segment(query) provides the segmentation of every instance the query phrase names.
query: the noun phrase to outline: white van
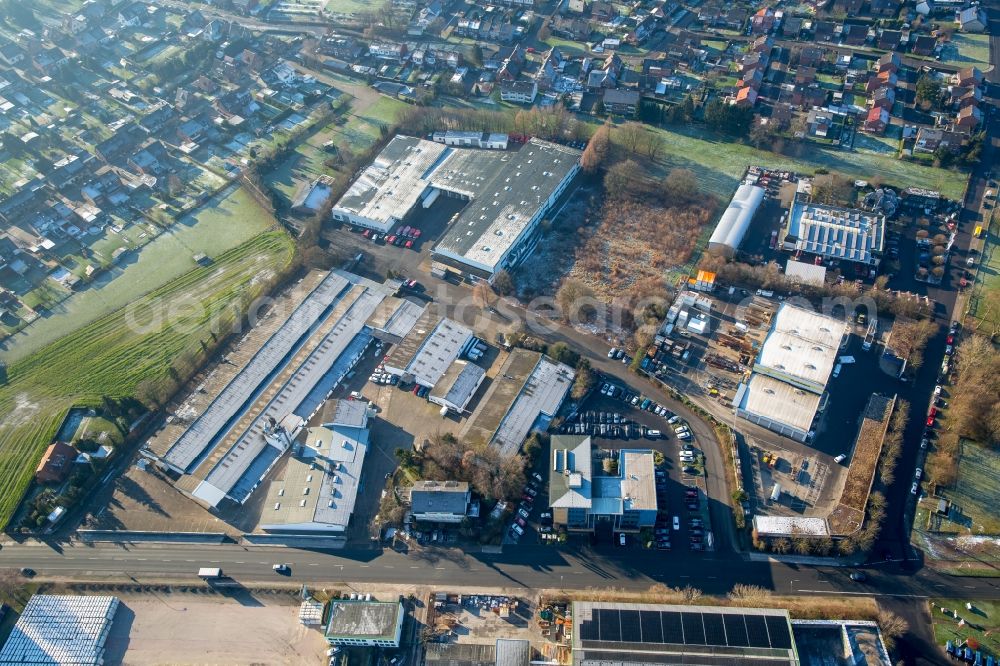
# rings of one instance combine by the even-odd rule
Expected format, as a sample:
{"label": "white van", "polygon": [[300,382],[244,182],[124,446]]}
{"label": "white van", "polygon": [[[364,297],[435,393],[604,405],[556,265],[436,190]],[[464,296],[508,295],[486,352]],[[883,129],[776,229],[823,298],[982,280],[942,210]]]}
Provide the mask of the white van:
{"label": "white van", "polygon": [[773,502],[779,501],[782,490],[780,484],[776,483],[773,488],[769,499]]}
{"label": "white van", "polygon": [[840,371],[841,373],[842,366],[839,362],[833,370],[832,375],[835,378],[839,377]]}
{"label": "white van", "polygon": [[662,435],[661,431],[653,429],[647,430],[647,438],[655,439],[656,438],[660,438]]}

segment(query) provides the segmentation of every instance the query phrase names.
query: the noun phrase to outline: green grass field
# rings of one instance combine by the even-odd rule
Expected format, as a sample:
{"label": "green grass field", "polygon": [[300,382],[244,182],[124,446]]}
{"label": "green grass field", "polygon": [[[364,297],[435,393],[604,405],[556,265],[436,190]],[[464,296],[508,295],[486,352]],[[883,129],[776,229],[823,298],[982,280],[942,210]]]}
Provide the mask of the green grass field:
{"label": "green grass field", "polygon": [[382,125],[392,127],[400,110],[408,106],[405,102],[379,95],[379,99],[358,114],[348,113],[346,122],[342,125],[331,123],[308,135],[296,148],[293,154],[266,176],[266,181],[290,200],[302,183],[310,181],[326,171],[322,163],[333,155],[321,147],[325,142],[331,140],[342,150],[357,152],[365,150],[379,138]]}
{"label": "green grass field", "polygon": [[262,233],[235,248],[219,253],[212,265],[186,271],[155,290],[65,336],[27,357],[8,366],[8,382],[0,387],[0,511],[0,525],[6,525],[29,484],[39,455],[54,435],[62,418],[72,405],[96,405],[102,396],[130,396],[139,382],[166,377],[173,361],[183,353],[197,351],[225,315],[258,295],[266,283],[260,277],[282,271],[290,265],[294,255],[293,241],[282,231]]}
{"label": "green grass field", "polygon": [[[28,355],[72,331],[135,300],[142,295],[166,284],[194,267],[193,255],[202,252],[212,257],[237,246],[271,227],[274,223],[269,214],[263,210],[241,189],[235,189],[214,204],[210,203],[193,214],[180,219],[170,228],[112,270],[95,286],[75,294],[58,304],[50,315],[39,319],[8,341],[0,355],[0,360],[11,363]],[[145,229],[146,224],[131,228],[137,232]],[[147,240],[135,238],[139,244]]]}
{"label": "green grass field", "polygon": [[704,188],[725,199],[731,196],[746,168],[753,164],[811,174],[821,168],[844,174],[852,179],[861,178],[869,180],[878,177],[883,183],[900,187],[919,186],[939,190],[946,198],[961,199],[967,179],[965,174],[897,160],[892,156],[869,153],[847,152],[810,145],[792,144],[787,150],[797,150],[799,154],[792,156],[781,155],[742,144],[732,143],[697,128],[683,130],[656,128],[656,132],[663,138],[665,146],[664,155],[656,163],[662,173],[678,167],[689,169],[696,174]]}
{"label": "green grass field", "polygon": [[[935,640],[937,644],[943,647],[948,639],[957,645],[970,638],[978,642],[980,650],[986,655],[1000,656],[1000,639],[997,634],[1000,629],[1000,602],[990,601],[974,601],[972,611],[965,608],[967,600],[953,599],[931,599],[929,602]],[[957,613],[958,617],[965,620],[966,626],[958,627],[958,621],[951,612],[941,613],[941,607]]]}
{"label": "green grass field", "polygon": [[955,33],[952,38],[950,43],[945,45],[942,52],[941,63],[962,67],[975,66],[986,70],[990,65],[990,36],[985,34]]}
{"label": "green grass field", "polygon": [[370,11],[375,11],[381,7],[382,3],[377,0],[327,0],[325,10],[329,13],[354,13]]}
{"label": "green grass field", "polygon": [[976,270],[976,279],[972,293],[969,300],[968,316],[975,320],[974,327],[989,332],[1000,325],[1000,311],[983,295],[988,294],[995,295],[1000,289],[1000,251],[997,246],[997,241],[1000,236],[1000,219],[997,215],[994,208],[990,213],[989,221],[982,224],[987,227],[987,233],[981,247],[980,265]]}
{"label": "green grass field", "polygon": [[963,524],[959,526],[961,534],[1000,534],[1000,518],[995,511],[1000,504],[1000,488],[996,481],[1000,476],[1000,453],[983,446],[964,440],[961,445],[958,474],[958,479],[955,488],[939,488],[939,494],[950,500],[962,517]]}

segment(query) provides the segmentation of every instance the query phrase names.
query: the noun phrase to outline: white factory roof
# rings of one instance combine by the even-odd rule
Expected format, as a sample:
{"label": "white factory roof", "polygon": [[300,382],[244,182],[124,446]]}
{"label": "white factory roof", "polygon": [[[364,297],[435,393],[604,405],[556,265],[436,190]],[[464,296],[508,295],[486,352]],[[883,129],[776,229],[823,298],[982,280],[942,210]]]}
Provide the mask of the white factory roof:
{"label": "white factory roof", "polygon": [[826,267],[821,265],[816,265],[812,263],[802,262],[789,259],[786,263],[785,274],[789,279],[797,280],[802,283],[817,286],[823,286],[825,283]]}
{"label": "white factory roof", "polygon": [[710,246],[715,245],[722,245],[736,250],[742,241],[756,211],[764,197],[765,189],[759,186],[742,183],[736,191],[731,202],[722,215],[709,241]]}
{"label": "white factory roof", "polygon": [[758,534],[766,536],[789,536],[794,535],[817,536],[829,536],[826,519],[817,517],[797,517],[757,515],[753,517],[754,528]]}
{"label": "white factory roof", "polygon": [[341,210],[383,225],[391,224],[403,218],[417,202],[428,185],[428,178],[434,166],[450,149],[441,144],[409,136],[397,135],[391,140],[370,165],[365,168],[335,205],[334,210]]}
{"label": "white factory roof", "polygon": [[786,303],[781,305],[773,319],[771,330],[764,342],[754,368],[755,372],[769,374],[817,393],[822,393],[835,363],[841,341],[848,330],[844,322],[825,315],[818,314]]}
{"label": "white factory roof", "polygon": [[809,431],[821,401],[821,395],[813,392],[801,389],[783,381],[758,373],[752,373],[737,407],[753,414],[791,427],[804,432]]}
{"label": "white factory roof", "polygon": [[103,663],[104,646],[120,601],[114,596],[80,596],[36,594],[28,602],[0,653],[0,665],[34,666],[38,665],[79,666],[96,666]]}
{"label": "white factory roof", "polygon": [[873,253],[882,253],[885,243],[885,217],[879,214],[855,209],[848,209],[801,201],[796,197],[789,215],[787,237],[794,238],[794,249],[827,257],[868,264],[876,263]]}

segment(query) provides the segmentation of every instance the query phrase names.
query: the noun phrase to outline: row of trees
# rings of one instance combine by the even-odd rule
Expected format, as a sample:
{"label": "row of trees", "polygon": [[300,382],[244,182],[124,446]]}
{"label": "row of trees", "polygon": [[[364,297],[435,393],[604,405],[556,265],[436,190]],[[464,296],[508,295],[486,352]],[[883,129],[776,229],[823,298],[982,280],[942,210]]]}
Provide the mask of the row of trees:
{"label": "row of trees", "polygon": [[950,397],[949,417],[952,421],[951,429],[958,434],[989,446],[1000,447],[1000,353],[987,337],[980,335],[968,335],[959,347],[956,357],[956,381]]}
{"label": "row of trees", "polygon": [[440,481],[451,480],[468,482],[475,492],[484,498],[500,500],[513,500],[519,497],[526,482],[525,471],[527,460],[525,456],[520,454],[505,459],[498,450],[487,445],[474,447],[466,446],[450,433],[440,433],[424,444],[420,451],[397,451],[397,455],[403,463],[410,467],[418,468],[423,479]]}

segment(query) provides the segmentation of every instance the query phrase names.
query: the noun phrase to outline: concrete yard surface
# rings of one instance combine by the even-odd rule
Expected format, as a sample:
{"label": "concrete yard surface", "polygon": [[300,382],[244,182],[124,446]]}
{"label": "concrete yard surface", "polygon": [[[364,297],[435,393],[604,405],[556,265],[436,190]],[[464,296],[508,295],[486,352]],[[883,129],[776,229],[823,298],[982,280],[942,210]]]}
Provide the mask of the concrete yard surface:
{"label": "concrete yard surface", "polygon": [[106,663],[132,666],[175,665],[231,665],[244,664],[289,665],[323,663],[328,646],[319,630],[305,627],[298,622],[298,608],[289,597],[282,595],[281,601],[268,599],[262,601],[242,590],[242,596],[205,600],[192,595],[149,595],[141,597],[123,597],[106,644]]}

